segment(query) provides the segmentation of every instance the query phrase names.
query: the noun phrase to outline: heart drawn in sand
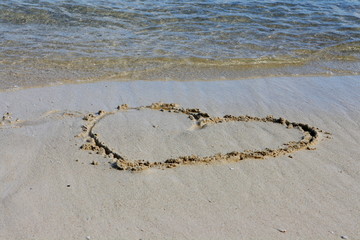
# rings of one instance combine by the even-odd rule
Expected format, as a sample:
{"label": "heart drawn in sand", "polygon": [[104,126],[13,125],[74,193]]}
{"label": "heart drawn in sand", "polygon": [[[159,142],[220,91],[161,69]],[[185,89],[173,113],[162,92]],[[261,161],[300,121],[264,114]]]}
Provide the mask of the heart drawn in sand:
{"label": "heart drawn in sand", "polygon": [[[186,109],[177,104],[171,103],[154,103],[148,106],[137,107],[131,108],[124,104],[120,106],[115,110],[111,112],[100,111],[96,113],[87,115],[82,118],[87,122],[82,128],[83,132],[79,136],[85,137],[86,143],[81,146],[81,149],[92,151],[112,159],[114,168],[121,170],[139,171],[150,168],[169,168],[192,164],[207,164],[219,162],[235,162],[247,159],[264,159],[268,157],[276,157],[282,155],[289,154],[304,149],[312,150],[311,146],[317,144],[323,131],[315,127],[312,127],[307,124],[301,123],[291,122],[283,118],[276,118],[269,116],[263,118],[250,116],[238,116],[226,115],[222,117],[212,117],[209,114],[198,109]],[[124,146],[114,149],[114,141],[106,141],[99,133],[102,129],[101,122],[105,123],[106,119],[118,113],[125,113],[130,111],[159,111],[187,117],[192,129],[210,129],[214,126],[229,123],[238,123],[275,124],[286,129],[291,129],[296,130],[301,137],[299,141],[290,141],[280,144],[283,146],[272,148],[267,147],[257,150],[243,150],[215,153],[209,156],[205,156],[198,154],[196,155],[192,153],[185,156],[175,156],[168,157],[162,161],[152,161],[133,158],[129,159],[122,150]],[[176,139],[172,139],[176,144],[177,139],[181,141],[181,134]],[[170,130],[166,136],[172,135]],[[156,128],[160,126],[153,125],[152,127]],[[113,131],[110,129],[110,136]],[[197,134],[191,132],[187,134]],[[194,153],[196,147],[194,146]]]}

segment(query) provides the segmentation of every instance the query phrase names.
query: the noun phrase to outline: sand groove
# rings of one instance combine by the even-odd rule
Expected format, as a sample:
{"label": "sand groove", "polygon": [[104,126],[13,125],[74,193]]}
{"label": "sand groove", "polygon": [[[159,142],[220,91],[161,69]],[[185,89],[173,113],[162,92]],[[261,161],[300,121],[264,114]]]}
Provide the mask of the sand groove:
{"label": "sand groove", "polygon": [[21,119],[17,118],[14,120],[12,113],[8,112],[7,112],[1,117],[0,122],[0,130],[3,129],[14,128],[18,128],[26,126],[38,125],[50,120],[56,120],[68,118],[75,118],[83,116],[83,113],[76,111],[65,111],[55,110],[51,110],[44,113],[40,116],[35,118],[29,119]]}
{"label": "sand groove", "polygon": [[[154,103],[148,106],[130,108],[125,104],[117,107],[117,109],[111,112],[100,111],[96,113],[87,115],[82,118],[87,122],[82,127],[82,133],[78,135],[85,138],[86,142],[81,147],[81,149],[92,151],[106,156],[114,161],[112,166],[117,169],[122,170],[139,171],[150,168],[171,168],[183,165],[198,164],[208,164],[218,162],[235,162],[247,159],[264,159],[268,157],[276,157],[282,155],[289,154],[304,149],[313,150],[312,146],[317,144],[323,131],[317,128],[304,123],[291,122],[284,118],[276,118],[271,115],[263,118],[250,116],[238,116],[226,115],[222,117],[213,117],[197,108],[182,108],[180,105],[172,103]],[[96,124],[102,119],[107,116],[118,112],[130,110],[141,110],[144,109],[149,109],[157,111],[165,111],[178,114],[186,114],[190,120],[195,121],[198,127],[202,128],[208,125],[229,122],[266,122],[283,125],[286,128],[292,128],[296,129],[302,133],[302,139],[298,141],[291,141],[283,144],[283,147],[273,149],[267,148],[260,150],[256,150],[234,151],[226,153],[219,153],[209,156],[203,157],[195,155],[182,156],[167,159],[161,162],[151,162],[144,160],[134,160],[128,159],[114,150],[105,143],[101,141],[97,134],[93,130]]]}

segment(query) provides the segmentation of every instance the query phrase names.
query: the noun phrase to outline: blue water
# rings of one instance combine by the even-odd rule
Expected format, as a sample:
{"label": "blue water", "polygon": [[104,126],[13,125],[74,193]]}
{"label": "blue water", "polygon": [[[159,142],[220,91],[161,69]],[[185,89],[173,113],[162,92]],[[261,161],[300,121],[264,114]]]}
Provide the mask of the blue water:
{"label": "blue water", "polygon": [[360,44],[360,1],[307,1],[228,1],[224,0],[210,1],[201,0],[187,1],[155,1],[151,0],[135,1],[117,1],[113,0],[101,1],[69,1],[1,0],[0,8],[0,87],[27,86],[79,80],[91,81],[112,79],[127,80],[188,80],[237,79],[261,76],[359,74]]}

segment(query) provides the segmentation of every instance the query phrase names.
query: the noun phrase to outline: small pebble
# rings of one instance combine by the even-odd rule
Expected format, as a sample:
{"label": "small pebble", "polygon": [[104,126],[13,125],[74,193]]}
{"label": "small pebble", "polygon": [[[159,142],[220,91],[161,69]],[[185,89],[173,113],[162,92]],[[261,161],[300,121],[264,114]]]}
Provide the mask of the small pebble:
{"label": "small pebble", "polygon": [[348,239],[348,236],[343,235],[342,237],[341,235],[341,239]]}
{"label": "small pebble", "polygon": [[287,232],[287,230],[285,229],[276,229],[280,232],[283,233]]}
{"label": "small pebble", "polygon": [[70,184],[68,184],[67,187],[70,187]]}
{"label": "small pebble", "polygon": [[235,169],[231,167],[228,169],[233,170]]}
{"label": "small pebble", "polygon": [[86,239],[89,240],[92,238],[89,236],[87,236]]}

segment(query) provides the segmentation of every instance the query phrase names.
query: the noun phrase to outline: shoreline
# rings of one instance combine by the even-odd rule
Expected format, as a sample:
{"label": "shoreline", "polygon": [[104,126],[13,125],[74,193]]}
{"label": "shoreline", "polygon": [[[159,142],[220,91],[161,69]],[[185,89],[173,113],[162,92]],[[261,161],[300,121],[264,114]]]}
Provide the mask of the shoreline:
{"label": "shoreline", "polygon": [[[9,86],[2,84],[0,87],[0,92],[10,92],[29,89],[36,88],[41,88],[61,86],[66,85],[89,84],[101,82],[169,82],[207,82],[230,81],[243,81],[261,79],[294,78],[314,78],[318,77],[322,78],[325,77],[332,78],[337,77],[360,76],[360,74],[357,72],[344,71],[343,73],[335,73],[330,71],[328,74],[320,73],[307,73],[309,74],[301,73],[302,74],[292,73],[286,74],[283,72],[278,72],[274,71],[270,76],[268,71],[265,75],[252,75],[250,74],[239,77],[239,74],[235,74],[231,77],[225,77],[220,74],[214,76],[210,76],[205,74],[199,74],[188,79],[188,78],[182,79],[184,78],[170,78],[158,76],[147,79],[138,78],[134,79],[124,78],[119,78],[115,75],[110,77],[108,76],[98,76],[94,78],[86,77],[82,78],[76,77],[71,78],[73,79],[59,79],[41,84],[30,84],[26,83],[22,86],[14,85]],[[43,76],[39,78],[44,80]],[[258,69],[254,68],[254,72]]]}
{"label": "shoreline", "polygon": [[[73,238],[110,239],[119,238],[166,239],[170,238],[193,239],[245,238],[256,239],[340,239],[342,235],[354,240],[359,237],[360,192],[359,129],[360,76],[316,77],[283,77],[220,81],[153,81],[101,82],[65,85],[0,92],[0,114],[4,115],[0,129],[0,166],[0,190],[1,196],[0,239],[54,239]],[[125,148],[144,152],[144,156],[156,156],[152,151],[191,155],[191,147],[197,146],[211,152],[211,145],[219,144],[215,152],[224,148],[220,144],[234,148],[247,144],[246,149],[266,148],[269,143],[282,145],[284,139],[301,139],[300,135],[293,134],[292,129],[279,130],[276,125],[246,125],[242,122],[216,129],[209,126],[203,129],[210,131],[197,139],[196,134],[203,130],[189,128],[191,121],[185,118],[180,120],[175,113],[168,117],[150,116],[147,112],[131,117],[115,111],[117,107],[126,104],[131,107],[148,106],[155,102],[176,103],[187,109],[199,109],[210,116],[252,116],[262,118],[271,115],[294,122],[308,124],[331,134],[328,139],[324,134],[311,151],[305,149],[292,153],[262,160],[252,159],[236,162],[220,162],[197,165],[190,165],[167,169],[153,168],[134,173],[115,169],[110,159],[105,156],[80,149],[87,139],[76,136],[82,133],[86,122],[82,118],[100,111],[115,113],[96,130],[108,142],[121,144],[111,146],[117,149]],[[171,139],[163,142],[157,140],[156,136],[173,136],[184,145],[171,146]]]}

